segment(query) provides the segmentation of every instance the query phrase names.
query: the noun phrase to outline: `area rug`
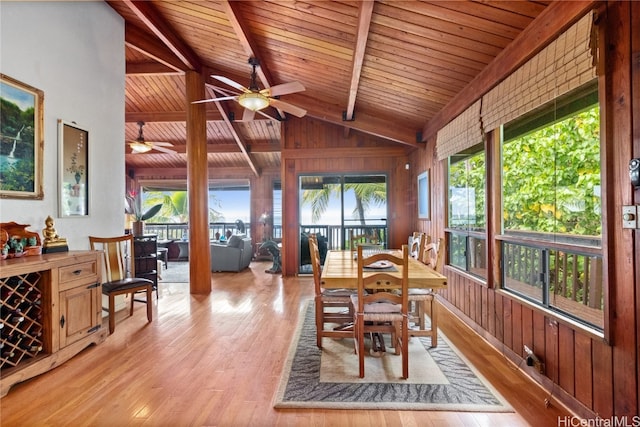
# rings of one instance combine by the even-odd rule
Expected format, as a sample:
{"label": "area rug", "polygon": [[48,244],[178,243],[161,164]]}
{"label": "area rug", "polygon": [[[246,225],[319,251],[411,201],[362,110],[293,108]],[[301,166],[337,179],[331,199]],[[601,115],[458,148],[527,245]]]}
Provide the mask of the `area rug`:
{"label": "area rug", "polygon": [[486,412],[514,412],[509,404],[476,370],[446,338],[440,331],[437,348],[430,348],[430,337],[413,337],[410,341],[409,380],[400,380],[401,358],[391,350],[382,357],[366,356],[365,379],[360,379],[358,375],[358,362],[350,339],[336,340],[329,338],[323,339],[323,350],[318,349],[316,345],[313,300],[306,305],[291,346],[274,401],[274,408],[374,409],[403,410],[430,410]]}
{"label": "area rug", "polygon": [[169,261],[167,264],[167,268],[163,267],[160,273],[159,281],[166,283],[189,283],[189,262],[177,261]]}

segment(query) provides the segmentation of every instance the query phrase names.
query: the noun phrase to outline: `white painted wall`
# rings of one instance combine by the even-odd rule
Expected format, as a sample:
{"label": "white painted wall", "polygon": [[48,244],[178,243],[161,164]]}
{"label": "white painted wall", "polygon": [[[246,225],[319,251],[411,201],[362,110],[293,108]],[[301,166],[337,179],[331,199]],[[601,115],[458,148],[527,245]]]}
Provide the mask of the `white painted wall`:
{"label": "white painted wall", "polygon": [[[116,235],[124,233],[124,122],[125,76],[124,21],[105,2],[0,2],[0,72],[31,86],[44,91],[44,167],[43,172],[44,200],[0,199],[0,222],[14,221],[31,225],[30,230],[41,233],[46,216],[52,215],[58,235],[67,238],[70,250],[89,249],[88,235]],[[89,216],[58,218],[58,191],[57,186],[58,168],[58,149],[57,119],[75,123],[89,131]]]}

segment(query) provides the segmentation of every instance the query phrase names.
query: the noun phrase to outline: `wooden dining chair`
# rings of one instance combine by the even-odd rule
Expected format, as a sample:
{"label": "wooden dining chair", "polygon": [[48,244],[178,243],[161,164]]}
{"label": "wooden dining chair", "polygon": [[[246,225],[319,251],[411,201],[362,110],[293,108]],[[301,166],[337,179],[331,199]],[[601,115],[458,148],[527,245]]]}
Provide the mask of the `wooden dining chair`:
{"label": "wooden dining chair", "polygon": [[[134,301],[146,303],[148,323],[152,321],[152,299],[154,282],[148,279],[135,277],[135,266],[133,260],[133,234],[114,237],[101,237],[89,236],[91,250],[96,250],[102,253],[102,267],[103,273],[102,294],[108,296],[108,307],[102,309],[109,312],[109,333],[113,334],[115,327],[115,296],[120,295],[130,294],[131,304],[129,316],[133,316]],[[146,292],[146,300],[135,299],[135,294],[139,292]]]}
{"label": "wooden dining chair", "polygon": [[422,254],[424,249],[424,245],[430,243],[430,236],[424,233],[420,232],[415,232],[408,238],[409,246],[409,256],[418,259]]}
{"label": "wooden dining chair", "polygon": [[313,275],[315,291],[315,313],[317,344],[317,348],[322,348],[322,337],[343,338],[350,338],[354,335],[352,331],[353,313],[351,310],[350,297],[355,291],[354,289],[324,289],[321,285],[321,272],[322,268],[319,248],[316,234],[311,234],[308,239]]}
{"label": "wooden dining chair", "polygon": [[[402,379],[408,379],[408,245],[403,245],[401,257],[388,253],[376,253],[367,257],[363,247],[358,247],[357,256],[358,273],[357,294],[351,297],[354,311],[354,332],[355,350],[359,359],[359,377],[364,378],[365,336],[369,334],[391,333],[392,344],[397,354],[402,356]],[[392,275],[388,268],[402,271],[400,275]]]}
{"label": "wooden dining chair", "polygon": [[375,233],[371,234],[356,234],[352,228],[349,232],[349,246],[351,251],[355,252],[358,246],[362,246],[367,247],[373,249],[384,249],[384,244]]}
{"label": "wooden dining chair", "polygon": [[[437,325],[437,306],[435,293],[433,289],[417,288],[409,288],[408,298],[411,309],[410,314],[410,319],[415,323],[415,327],[409,330],[410,336],[426,336],[431,338],[431,347],[437,347],[437,327],[426,327],[426,317],[428,314],[431,320],[431,325]],[[435,270],[441,273],[442,265],[444,258],[444,238],[439,238],[436,242],[432,242],[425,245],[422,250],[420,260]]]}

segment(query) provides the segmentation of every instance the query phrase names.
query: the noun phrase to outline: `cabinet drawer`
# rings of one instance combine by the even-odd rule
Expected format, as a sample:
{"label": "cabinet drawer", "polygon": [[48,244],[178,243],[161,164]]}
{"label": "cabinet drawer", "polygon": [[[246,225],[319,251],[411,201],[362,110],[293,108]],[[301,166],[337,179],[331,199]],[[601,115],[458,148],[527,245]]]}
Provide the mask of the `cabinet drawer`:
{"label": "cabinet drawer", "polygon": [[84,283],[88,283],[97,280],[97,265],[96,261],[88,261],[90,262],[79,263],[59,268],[59,284],[61,288],[67,287],[64,284],[77,283],[75,282]]}

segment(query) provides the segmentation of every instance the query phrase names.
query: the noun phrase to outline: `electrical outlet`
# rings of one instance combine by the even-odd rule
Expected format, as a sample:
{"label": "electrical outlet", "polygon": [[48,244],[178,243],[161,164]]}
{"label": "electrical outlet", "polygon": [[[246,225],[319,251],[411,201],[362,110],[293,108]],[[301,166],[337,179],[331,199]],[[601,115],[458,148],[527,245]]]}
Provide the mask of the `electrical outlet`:
{"label": "electrical outlet", "polygon": [[524,345],[524,354],[527,366],[534,367],[540,374],[544,374],[544,364],[533,352],[528,346]]}
{"label": "electrical outlet", "polygon": [[638,224],[637,217],[637,206],[623,206],[622,208],[623,220],[622,227],[626,229],[636,229]]}

